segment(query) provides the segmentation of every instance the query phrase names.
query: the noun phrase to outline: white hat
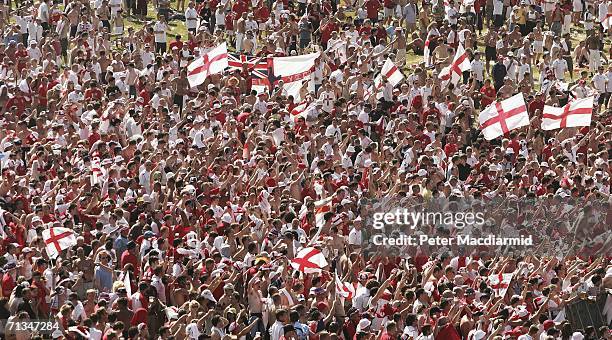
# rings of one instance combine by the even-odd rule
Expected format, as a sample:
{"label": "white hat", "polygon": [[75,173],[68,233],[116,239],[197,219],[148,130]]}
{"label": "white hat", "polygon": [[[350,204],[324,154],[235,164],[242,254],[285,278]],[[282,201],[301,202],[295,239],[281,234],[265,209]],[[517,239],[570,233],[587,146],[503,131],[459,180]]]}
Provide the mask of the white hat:
{"label": "white hat", "polygon": [[418,170],[417,175],[418,176],[422,177],[427,176],[427,170],[423,169],[419,169],[421,170]]}
{"label": "white hat", "polygon": [[214,297],[212,293],[209,289],[205,289],[207,290],[202,291],[200,295],[210,301],[217,303],[217,301]]}
{"label": "white hat", "polygon": [[542,167],[547,167],[548,169],[549,165],[547,162],[546,162],[544,161],[540,163],[541,168]]}
{"label": "white hat", "polygon": [[359,332],[364,329],[370,326],[371,325],[371,321],[367,319],[361,319],[358,324],[357,327],[356,331]]}
{"label": "white hat", "polygon": [[355,150],[355,149],[353,145],[349,145],[346,150],[346,152],[353,152],[354,154]]}
{"label": "white hat", "polygon": [[574,332],[572,335],[571,340],[582,340],[584,339],[584,335],[582,333],[578,332]]}
{"label": "white hat", "polygon": [[476,340],[480,340],[485,338],[486,337],[486,333],[482,330],[477,330],[472,334],[472,338],[470,339]]}

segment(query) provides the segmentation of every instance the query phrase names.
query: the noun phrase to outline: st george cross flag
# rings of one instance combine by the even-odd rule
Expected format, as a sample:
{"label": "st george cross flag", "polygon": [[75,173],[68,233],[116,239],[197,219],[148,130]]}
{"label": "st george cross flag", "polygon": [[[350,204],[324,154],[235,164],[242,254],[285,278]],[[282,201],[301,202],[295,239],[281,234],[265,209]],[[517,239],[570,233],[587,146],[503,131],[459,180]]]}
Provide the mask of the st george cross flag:
{"label": "st george cross flag", "polygon": [[589,126],[591,122],[594,101],[594,97],[588,97],[586,98],[578,99],[570,102],[563,107],[556,107],[545,105],[543,111],[541,127],[544,130],[551,130],[572,127]]}
{"label": "st george cross flag", "polygon": [[504,297],[511,281],[514,273],[503,273],[501,274],[495,274],[488,277],[489,284],[495,292],[497,296]]}
{"label": "st george cross flag", "polygon": [[379,93],[382,88],[383,82],[383,76],[386,77],[390,84],[395,87],[397,85],[404,79],[404,76],[395,64],[390,58],[387,58],[380,72],[375,79],[373,85],[369,88],[364,96],[367,100],[373,92]]}
{"label": "st george cross flag", "polygon": [[71,229],[60,227],[54,227],[42,231],[43,240],[44,240],[49,257],[54,258],[63,250],[71,247],[77,244],[76,237],[73,230]]}
{"label": "st george cross flag", "polygon": [[479,119],[480,127],[486,140],[490,140],[502,136],[512,130],[520,127],[529,125],[529,118],[523,95],[521,93],[500,102],[495,102],[480,112]]}
{"label": "st george cross flag", "polygon": [[353,285],[351,283],[347,282],[343,282],[340,278],[337,273],[335,273],[336,293],[340,295],[342,298],[351,300],[355,295],[355,289]]}
{"label": "st george cross flag", "polygon": [[462,77],[462,72],[471,70],[471,65],[469,60],[468,55],[463,46],[459,43],[456,53],[452,62],[449,66],[444,67],[441,71],[439,75],[439,79],[443,80],[443,84],[447,84],[449,82],[455,85],[458,84]]}
{"label": "st george cross flag", "polygon": [[190,84],[193,87],[197,86],[203,83],[209,75],[219,73],[228,67],[228,55],[226,43],[223,43],[208,52],[199,58],[195,60],[187,66],[187,77]]}
{"label": "st george cross flag", "polygon": [[301,249],[293,260],[291,260],[291,266],[297,270],[304,273],[308,274],[313,273],[317,273],[321,272],[322,268],[328,265],[327,261],[321,251],[313,247],[307,247]]}
{"label": "st george cross flag", "polygon": [[[315,59],[319,57],[320,53],[318,52],[305,55],[286,57],[277,57],[273,58],[273,75],[267,74],[272,88],[276,85],[279,80],[283,80],[283,89],[287,95],[293,96],[296,100],[300,100],[300,90],[302,87],[304,81],[310,81],[314,68]],[[314,82],[309,82],[309,91],[314,91]]]}

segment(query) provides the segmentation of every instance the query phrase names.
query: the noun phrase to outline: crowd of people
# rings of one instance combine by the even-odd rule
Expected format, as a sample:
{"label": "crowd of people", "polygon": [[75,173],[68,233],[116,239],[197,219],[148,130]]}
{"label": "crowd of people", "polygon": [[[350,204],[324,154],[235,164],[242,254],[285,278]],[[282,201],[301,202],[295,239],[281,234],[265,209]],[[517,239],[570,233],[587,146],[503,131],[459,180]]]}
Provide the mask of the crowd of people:
{"label": "crowd of people", "polygon": [[[603,0],[383,0],[268,0],[179,0],[15,1],[0,2],[0,250],[0,331],[5,339],[61,339],[364,340],[368,339],[441,340],[555,340],[610,339],[612,272],[609,230],[612,218],[609,212],[612,140],[612,48],[608,29],[612,26],[612,2]],[[432,245],[426,253],[368,251],[373,231],[367,221],[376,201],[389,197],[406,198],[414,205],[434,199],[490,201],[552,200],[558,204],[580,198],[602,206],[587,242],[597,242],[597,251],[556,256],[534,250],[513,256],[475,248],[468,253]],[[521,93],[529,110],[530,124],[492,140],[484,139],[478,118],[483,108]],[[269,67],[267,87],[256,81],[254,66],[281,57],[320,53],[300,95],[289,95]],[[540,128],[544,106],[562,107],[573,100],[594,96],[591,126],[545,130]],[[203,84],[191,87],[187,66],[224,41],[243,66],[208,76]],[[575,303],[603,298],[602,323],[592,316],[577,323],[567,308]],[[440,78],[442,70],[452,64],[458,48],[465,49],[471,66],[456,84]],[[383,74],[380,95],[371,91],[383,65],[390,58],[404,78],[394,87]],[[537,229],[539,225],[527,223],[518,231],[567,238],[569,232],[582,233],[580,228]],[[493,222],[517,226],[531,213],[521,209],[502,210]],[[300,250],[312,248],[326,258],[324,267],[306,269]],[[70,230],[76,241],[64,249],[51,230]],[[582,209],[551,211],[566,220],[585,215]],[[308,114],[295,117],[292,112],[302,103],[310,104]],[[511,277],[503,289],[489,278],[497,275]]]}

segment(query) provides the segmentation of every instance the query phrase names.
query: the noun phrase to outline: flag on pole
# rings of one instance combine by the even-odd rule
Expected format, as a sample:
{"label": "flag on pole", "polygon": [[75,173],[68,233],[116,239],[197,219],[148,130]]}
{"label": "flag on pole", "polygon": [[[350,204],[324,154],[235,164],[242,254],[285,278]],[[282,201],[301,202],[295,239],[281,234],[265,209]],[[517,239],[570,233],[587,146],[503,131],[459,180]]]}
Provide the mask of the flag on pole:
{"label": "flag on pole", "polygon": [[514,273],[504,273],[491,275],[487,278],[491,287],[495,292],[497,296],[504,297],[511,281]]}
{"label": "flag on pole", "polygon": [[459,44],[452,63],[448,66],[444,67],[441,71],[439,75],[439,79],[443,80],[443,87],[449,82],[455,85],[458,84],[462,77],[463,72],[471,70],[471,65],[469,60],[468,55],[463,46]]}
{"label": "flag on pole", "polygon": [[310,82],[312,72],[313,74],[315,60],[320,56],[319,52],[305,55],[286,57],[278,57],[272,58],[272,66],[268,72],[268,81],[272,89],[281,79],[283,82],[283,89],[287,95],[293,96],[296,100],[300,100],[300,89],[302,88],[304,81],[309,82],[309,91],[314,91],[314,82]]}
{"label": "flag on pole", "polygon": [[228,67],[228,55],[226,43],[222,43],[199,58],[195,60],[187,66],[188,73],[187,78],[192,88],[203,83],[209,75],[219,73]]}
{"label": "flag on pole", "polygon": [[76,237],[73,230],[71,229],[60,227],[54,227],[42,231],[43,240],[44,240],[49,257],[54,258],[63,250],[71,247],[77,244]]}
{"label": "flag on pole", "polygon": [[347,282],[343,282],[340,278],[337,273],[335,273],[336,293],[340,295],[342,298],[351,300],[355,295],[355,289],[353,285],[351,283]]}
{"label": "flag on pole", "polygon": [[569,127],[590,126],[591,122],[594,101],[594,97],[588,97],[586,98],[578,99],[570,102],[563,107],[556,107],[545,105],[543,111],[541,126],[542,130],[551,130]]}
{"label": "flag on pole", "polygon": [[504,135],[511,130],[524,126],[529,126],[529,118],[523,95],[520,93],[516,95],[500,102],[495,102],[480,112],[479,118],[480,128],[484,135],[485,139],[490,140]]}
{"label": "flag on pole", "polygon": [[327,261],[321,251],[315,248],[311,247],[307,247],[301,249],[297,254],[295,258],[291,260],[291,266],[295,269],[307,274],[312,273],[317,273],[321,272],[322,268],[328,265]]}

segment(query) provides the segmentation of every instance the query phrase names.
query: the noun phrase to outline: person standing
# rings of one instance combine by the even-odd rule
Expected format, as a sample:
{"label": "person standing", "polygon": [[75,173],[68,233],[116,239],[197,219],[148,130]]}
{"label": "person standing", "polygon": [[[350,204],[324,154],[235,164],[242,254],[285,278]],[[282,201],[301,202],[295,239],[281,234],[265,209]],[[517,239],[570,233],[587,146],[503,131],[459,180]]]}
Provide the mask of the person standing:
{"label": "person standing", "polygon": [[48,0],[41,0],[40,4],[38,8],[37,17],[40,21],[41,26],[43,27],[44,35],[46,35],[50,28],[49,21],[50,23],[50,12],[48,3]]}
{"label": "person standing", "polygon": [[188,32],[192,33],[194,35],[196,34],[198,23],[198,14],[196,9],[195,8],[195,3],[191,0],[188,5],[188,7],[185,12],[185,24]]}
{"label": "person standing", "polygon": [[163,54],[167,49],[167,36],[166,32],[168,29],[164,15],[159,14],[156,22],[153,27],[155,38],[155,53]]}

